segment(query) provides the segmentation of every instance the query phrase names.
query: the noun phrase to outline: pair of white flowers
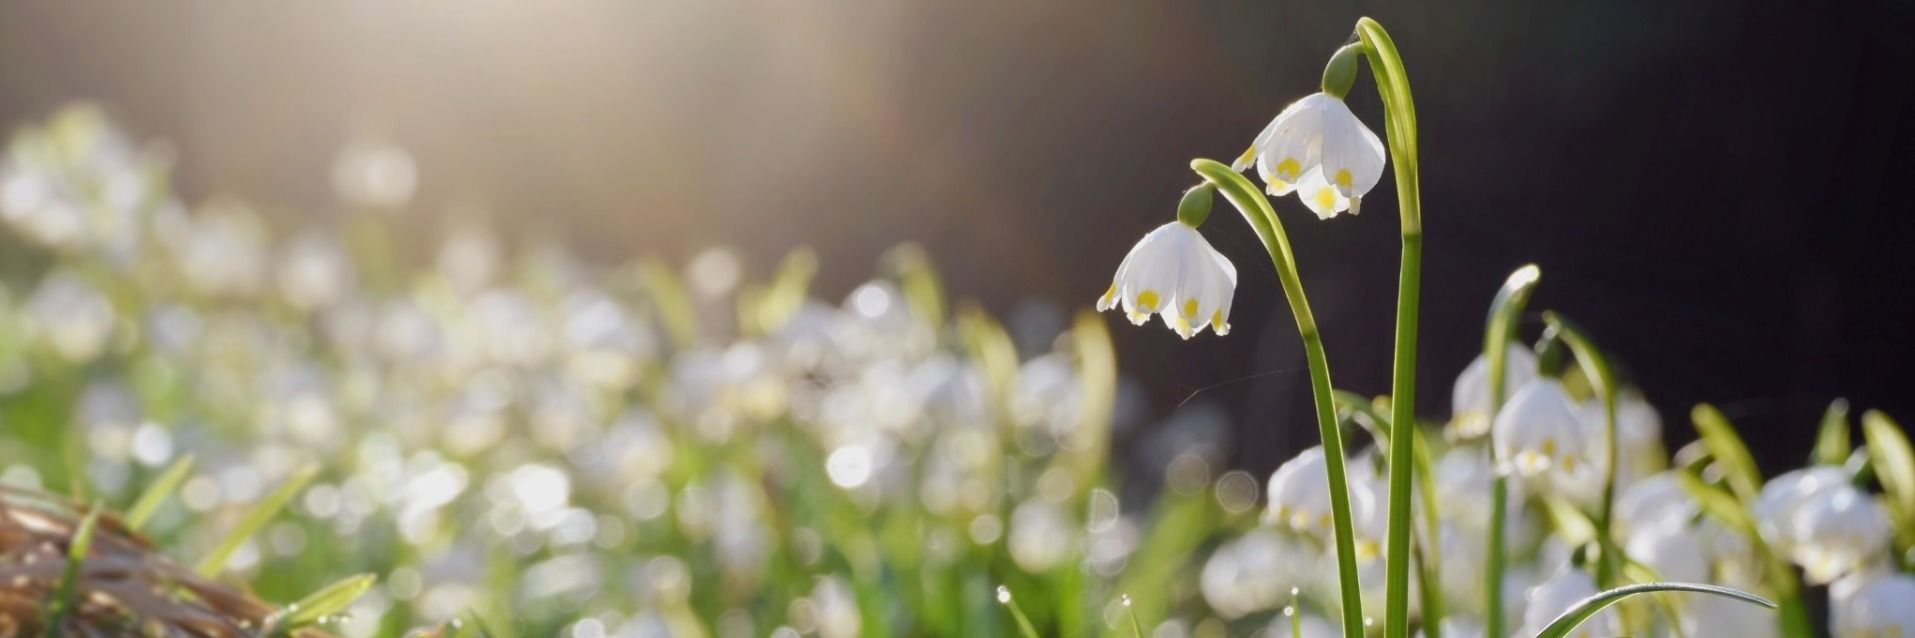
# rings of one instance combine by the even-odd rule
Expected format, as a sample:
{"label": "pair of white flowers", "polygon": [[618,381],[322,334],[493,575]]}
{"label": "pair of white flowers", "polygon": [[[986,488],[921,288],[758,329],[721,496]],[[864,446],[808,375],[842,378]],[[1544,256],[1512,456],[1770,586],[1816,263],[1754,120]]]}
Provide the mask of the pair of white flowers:
{"label": "pair of white flowers", "polygon": [[[1318,92],[1287,106],[1255,139],[1251,147],[1232,167],[1240,172],[1254,163],[1270,194],[1280,196],[1295,193],[1318,218],[1327,219],[1343,212],[1358,213],[1362,197],[1379,182],[1387,158],[1381,140],[1355,116],[1342,98]],[[1237,279],[1234,266],[1202,237],[1191,222],[1172,221],[1146,235],[1123,260],[1109,289],[1098,302],[1099,311],[1121,306],[1133,324],[1141,325],[1157,313],[1168,327],[1187,340],[1207,327],[1222,335],[1229,331],[1228,314]]]}

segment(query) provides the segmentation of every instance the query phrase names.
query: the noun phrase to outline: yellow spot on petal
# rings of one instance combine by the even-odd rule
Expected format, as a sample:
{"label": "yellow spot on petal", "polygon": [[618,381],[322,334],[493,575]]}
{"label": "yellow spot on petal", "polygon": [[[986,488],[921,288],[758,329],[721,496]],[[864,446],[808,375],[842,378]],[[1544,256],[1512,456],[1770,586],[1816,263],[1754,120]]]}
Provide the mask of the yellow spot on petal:
{"label": "yellow spot on petal", "polygon": [[1278,163],[1275,169],[1278,177],[1283,181],[1288,182],[1294,182],[1298,178],[1300,171],[1300,162],[1295,158],[1287,157]]}
{"label": "yellow spot on petal", "polygon": [[1334,176],[1335,183],[1345,189],[1352,188],[1353,179],[1351,173],[1348,169],[1339,169]]}
{"label": "yellow spot on petal", "polygon": [[1538,449],[1543,455],[1550,456],[1554,456],[1557,449],[1557,444],[1553,438],[1544,438],[1541,442]]}
{"label": "yellow spot on petal", "polygon": [[1157,293],[1153,290],[1144,290],[1137,295],[1136,304],[1140,311],[1148,312],[1154,310],[1160,299]]}
{"label": "yellow spot on petal", "polygon": [[1326,212],[1334,210],[1337,192],[1329,186],[1323,186],[1313,195],[1318,208]]}
{"label": "yellow spot on petal", "polygon": [[1198,310],[1198,303],[1196,299],[1192,298],[1191,299],[1187,299],[1183,306],[1183,314],[1187,317],[1195,317]]}
{"label": "yellow spot on petal", "polygon": [[1220,309],[1214,312],[1209,322],[1213,328],[1217,328],[1220,329],[1225,327],[1223,316]]}
{"label": "yellow spot on petal", "polygon": [[1100,298],[1108,300],[1113,297],[1116,291],[1116,285],[1114,281],[1107,290]]}

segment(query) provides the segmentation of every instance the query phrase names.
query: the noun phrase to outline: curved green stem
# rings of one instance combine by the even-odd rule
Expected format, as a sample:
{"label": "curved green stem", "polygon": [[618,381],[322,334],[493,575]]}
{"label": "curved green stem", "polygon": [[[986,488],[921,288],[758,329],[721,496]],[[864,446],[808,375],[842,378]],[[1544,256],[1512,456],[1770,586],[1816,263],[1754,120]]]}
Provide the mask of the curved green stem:
{"label": "curved green stem", "polygon": [[1569,347],[1602,402],[1605,422],[1604,439],[1606,446],[1604,465],[1604,481],[1598,514],[1595,519],[1597,530],[1596,537],[1603,555],[1597,565],[1596,580],[1600,587],[1615,587],[1620,568],[1619,551],[1613,539],[1612,518],[1619,453],[1619,443],[1617,413],[1617,390],[1612,368],[1601,352],[1579,327],[1556,313],[1548,312],[1544,316],[1548,329],[1558,334]]}
{"label": "curved green stem", "polygon": [[1344,635],[1354,637],[1364,635],[1360,588],[1356,569],[1353,528],[1345,460],[1327,362],[1318,329],[1301,284],[1294,258],[1287,236],[1270,203],[1259,189],[1229,166],[1209,159],[1195,159],[1190,167],[1226,196],[1253,228],[1269,253],[1302,339],[1311,378],[1314,402],[1330,491]]}
{"label": "curved green stem", "polygon": [[[1355,31],[1363,46],[1385,108],[1387,138],[1397,187],[1402,239],[1392,392],[1392,427],[1398,434],[1415,427],[1414,407],[1422,241],[1415,115],[1411,93],[1403,63],[1389,34],[1375,21],[1367,17],[1359,19]],[[1403,638],[1409,636],[1409,547],[1412,511],[1411,493],[1414,438],[1406,435],[1391,437],[1401,444],[1391,446],[1390,457],[1388,534],[1386,544],[1386,637]]]}
{"label": "curved green stem", "polygon": [[[1500,409],[1505,397],[1507,347],[1513,336],[1515,323],[1540,277],[1540,270],[1532,263],[1513,271],[1492,302],[1485,329],[1484,354],[1488,369],[1488,418],[1492,419]],[[1486,636],[1505,636],[1502,598],[1503,577],[1506,569],[1507,555],[1505,532],[1508,504],[1508,478],[1501,470],[1501,460],[1496,458],[1491,430],[1490,456],[1494,475],[1491,488],[1491,515],[1485,576]]]}

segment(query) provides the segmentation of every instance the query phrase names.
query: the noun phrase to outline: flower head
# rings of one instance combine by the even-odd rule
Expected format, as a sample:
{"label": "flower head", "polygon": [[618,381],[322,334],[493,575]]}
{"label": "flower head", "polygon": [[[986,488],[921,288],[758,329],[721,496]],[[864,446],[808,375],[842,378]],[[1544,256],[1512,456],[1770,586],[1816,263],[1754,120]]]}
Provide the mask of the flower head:
{"label": "flower head", "polygon": [[1235,267],[1205,240],[1196,228],[1181,221],[1173,221],[1153,230],[1135,245],[1120,265],[1111,286],[1096,305],[1100,311],[1121,306],[1133,324],[1142,325],[1154,313],[1160,315],[1166,325],[1186,340],[1208,326],[1221,336],[1229,332],[1228,316],[1237,280]]}
{"label": "flower head", "polygon": [[1915,576],[1893,573],[1886,570],[1876,570],[1871,572],[1855,575],[1838,582],[1830,588],[1830,608],[1831,634],[1837,638],[1866,638],[1882,636],[1904,636],[1915,635],[1915,606],[1908,603],[1915,598]]}
{"label": "flower head", "polygon": [[1810,582],[1825,583],[1885,560],[1893,530],[1885,508],[1867,493],[1846,484],[1822,492],[1799,507],[1792,518],[1793,559],[1804,568],[1805,576]]}
{"label": "flower head", "polygon": [[1361,197],[1380,181],[1386,158],[1382,141],[1360,121],[1341,98],[1320,92],[1303,98],[1285,108],[1258,136],[1237,167],[1241,171],[1252,158],[1271,195],[1283,196],[1294,191],[1310,210],[1325,220],[1348,209],[1353,215],[1359,211]]}
{"label": "flower head", "polygon": [[1558,381],[1548,378],[1537,378],[1519,388],[1495,417],[1492,428],[1494,444],[1500,457],[1510,463],[1516,472],[1525,476],[1536,476],[1552,470],[1577,473],[1588,460],[1585,456],[1593,441],[1576,405]]}

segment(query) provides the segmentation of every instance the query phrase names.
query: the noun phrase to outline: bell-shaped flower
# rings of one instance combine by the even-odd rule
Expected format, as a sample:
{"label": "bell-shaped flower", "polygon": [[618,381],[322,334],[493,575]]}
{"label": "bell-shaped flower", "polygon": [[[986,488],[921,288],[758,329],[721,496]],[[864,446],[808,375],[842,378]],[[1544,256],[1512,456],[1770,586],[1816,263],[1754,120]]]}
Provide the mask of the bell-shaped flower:
{"label": "bell-shaped flower", "polygon": [[1751,509],[1757,523],[1759,532],[1768,543],[1783,552],[1791,551],[1795,541],[1793,522],[1799,509],[1823,493],[1845,487],[1849,480],[1847,472],[1840,468],[1831,466],[1814,466],[1790,471],[1773,478],[1764,485]]}
{"label": "bell-shaped flower", "polygon": [[1712,570],[1701,538],[1685,519],[1665,519],[1661,522],[1633,532],[1625,545],[1625,554],[1634,560],[1655,569],[1662,580],[1690,582],[1706,582],[1710,580]]}
{"label": "bell-shaped flower", "polygon": [[1583,421],[1576,404],[1557,380],[1549,378],[1537,378],[1520,387],[1496,415],[1492,427],[1492,436],[1498,457],[1508,463],[1513,471],[1525,477],[1535,477],[1550,472],[1579,473],[1589,464],[1588,454],[1593,445],[1592,432]]}
{"label": "bell-shaped flower", "polygon": [[1220,336],[1229,332],[1228,317],[1237,280],[1235,267],[1206,241],[1196,228],[1180,221],[1172,221],[1152,231],[1136,244],[1121,263],[1111,286],[1098,302],[1100,312],[1121,306],[1132,323],[1141,326],[1153,313],[1159,314],[1166,325],[1186,340],[1209,326]]}
{"label": "bell-shaped flower", "polygon": [[1316,564],[1323,555],[1301,538],[1263,528],[1247,531],[1242,537],[1222,544],[1205,563],[1200,574],[1200,591],[1211,608],[1226,619],[1233,619],[1283,605],[1293,590],[1307,586],[1320,574]]}
{"label": "bell-shaped flower", "polygon": [[1629,538],[1638,530],[1648,529],[1670,522],[1687,522],[1699,512],[1699,506],[1683,487],[1675,472],[1662,472],[1645,478],[1619,490],[1616,497],[1614,512],[1618,537]]}
{"label": "bell-shaped flower", "polygon": [[1833,638],[1874,638],[1888,636],[1915,636],[1915,585],[1915,576],[1895,573],[1884,568],[1848,577],[1830,587],[1830,627]]}
{"label": "bell-shaped flower", "polygon": [[1325,540],[1330,538],[1333,525],[1330,491],[1326,471],[1326,459],[1321,446],[1306,449],[1296,457],[1281,465],[1273,474],[1268,484],[1268,504],[1265,517],[1268,522]]}
{"label": "bell-shaped flower", "polygon": [[1792,558],[1804,568],[1806,579],[1814,583],[1826,583],[1845,575],[1856,572],[1885,560],[1893,531],[1886,509],[1870,495],[1844,483],[1840,488],[1823,491],[1797,509],[1791,518]]}
{"label": "bell-shaped flower", "polygon": [[[1458,436],[1464,438],[1474,438],[1487,434],[1492,416],[1490,413],[1489,362],[1487,357],[1479,354],[1459,375],[1453,385],[1451,427]],[[1530,349],[1511,343],[1506,350],[1504,369],[1504,395],[1506,399],[1518,388],[1522,387],[1538,375],[1538,361]]]}
{"label": "bell-shaped flower", "polygon": [[[1386,158],[1383,143],[1350,109],[1343,99],[1324,93],[1316,93],[1301,99],[1285,108],[1257,137],[1246,159],[1253,156],[1258,173],[1272,195],[1280,196],[1295,192],[1314,213],[1324,220],[1348,209],[1353,215],[1359,211],[1361,198],[1380,181]],[[1237,170],[1247,168],[1241,159]]]}

